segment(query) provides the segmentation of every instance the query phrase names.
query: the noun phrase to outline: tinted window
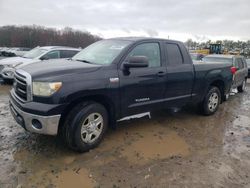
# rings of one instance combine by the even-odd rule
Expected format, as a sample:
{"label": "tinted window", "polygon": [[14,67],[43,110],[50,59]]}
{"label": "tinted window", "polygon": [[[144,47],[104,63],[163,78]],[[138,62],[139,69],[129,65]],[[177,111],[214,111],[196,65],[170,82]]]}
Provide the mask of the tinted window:
{"label": "tinted window", "polygon": [[247,68],[247,63],[245,58],[243,56],[242,60],[244,68]]}
{"label": "tinted window", "polygon": [[183,58],[180,50],[177,44],[172,44],[168,43],[167,45],[166,43],[167,51],[167,56],[169,64],[174,66],[175,65],[179,65],[183,63]]}
{"label": "tinted window", "polygon": [[235,67],[239,69],[243,69],[244,67],[244,66],[243,62],[241,58],[236,58],[235,63]]}
{"label": "tinted window", "polygon": [[149,67],[159,67],[161,66],[160,55],[160,48],[158,43],[143,43],[145,44],[140,44],[133,49],[129,54],[128,57],[135,56],[146,56],[148,59],[149,63]]}
{"label": "tinted window", "polygon": [[80,51],[66,50],[61,50],[60,53],[60,57],[63,58],[71,58],[72,57]]}
{"label": "tinted window", "polygon": [[43,56],[47,59],[55,59],[60,58],[60,54],[58,50],[54,50],[56,51],[51,51],[49,52],[45,55]]}

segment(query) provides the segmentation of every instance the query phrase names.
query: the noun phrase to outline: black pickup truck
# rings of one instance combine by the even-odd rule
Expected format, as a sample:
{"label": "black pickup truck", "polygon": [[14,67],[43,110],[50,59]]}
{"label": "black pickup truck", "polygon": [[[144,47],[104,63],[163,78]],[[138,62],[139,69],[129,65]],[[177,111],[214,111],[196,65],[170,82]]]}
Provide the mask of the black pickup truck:
{"label": "black pickup truck", "polygon": [[81,152],[94,148],[100,143],[107,128],[116,126],[116,121],[124,117],[163,108],[179,108],[189,103],[198,104],[205,115],[210,115],[216,112],[220,104],[228,95],[232,82],[232,74],[230,65],[222,63],[203,63],[193,64],[190,56],[183,43],[177,41],[148,38],[116,38],[96,42],[75,55],[72,59],[56,60],[28,65],[16,71],[14,84],[10,94],[10,108],[13,116],[18,123],[28,131],[42,134],[55,135],[60,133],[69,147]]}

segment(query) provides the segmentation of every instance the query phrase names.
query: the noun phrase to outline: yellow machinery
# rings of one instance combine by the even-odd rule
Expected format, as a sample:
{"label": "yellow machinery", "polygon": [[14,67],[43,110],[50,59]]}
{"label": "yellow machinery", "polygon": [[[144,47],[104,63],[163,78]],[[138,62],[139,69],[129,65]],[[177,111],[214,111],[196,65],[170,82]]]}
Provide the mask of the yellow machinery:
{"label": "yellow machinery", "polygon": [[193,53],[197,53],[205,55],[214,54],[223,54],[222,49],[222,44],[220,43],[210,43],[209,46],[209,48],[202,49],[196,50],[192,50]]}

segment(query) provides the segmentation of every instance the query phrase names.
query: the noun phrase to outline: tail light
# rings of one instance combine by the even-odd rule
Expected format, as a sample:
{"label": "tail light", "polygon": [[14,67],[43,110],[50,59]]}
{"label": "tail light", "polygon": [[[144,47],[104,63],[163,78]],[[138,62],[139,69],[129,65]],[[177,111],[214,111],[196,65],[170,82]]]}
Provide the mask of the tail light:
{"label": "tail light", "polygon": [[236,67],[231,67],[231,71],[233,75],[236,73],[237,69]]}

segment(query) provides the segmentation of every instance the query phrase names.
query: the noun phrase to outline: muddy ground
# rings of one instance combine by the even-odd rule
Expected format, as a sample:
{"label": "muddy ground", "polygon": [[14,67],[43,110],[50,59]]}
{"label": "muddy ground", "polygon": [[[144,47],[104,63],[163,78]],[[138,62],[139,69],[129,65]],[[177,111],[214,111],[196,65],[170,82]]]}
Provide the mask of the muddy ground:
{"label": "muddy ground", "polygon": [[153,113],[152,118],[145,117],[140,119],[120,122],[117,130],[109,130],[104,140],[97,149],[81,154],[73,152],[67,149],[58,138],[28,133],[15,123],[10,114],[8,107],[8,92],[11,86],[0,86],[0,188],[4,187],[57,187],[64,188],[110,187],[189,187],[193,188],[200,187],[225,187],[230,188],[241,187],[250,188],[250,82],[248,81],[248,91],[243,94],[232,95],[229,100],[221,105],[219,110],[215,115],[208,117],[201,116],[191,109],[186,109],[176,113],[164,111]]}

